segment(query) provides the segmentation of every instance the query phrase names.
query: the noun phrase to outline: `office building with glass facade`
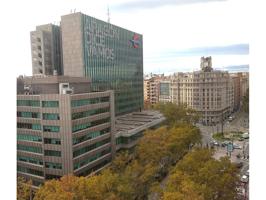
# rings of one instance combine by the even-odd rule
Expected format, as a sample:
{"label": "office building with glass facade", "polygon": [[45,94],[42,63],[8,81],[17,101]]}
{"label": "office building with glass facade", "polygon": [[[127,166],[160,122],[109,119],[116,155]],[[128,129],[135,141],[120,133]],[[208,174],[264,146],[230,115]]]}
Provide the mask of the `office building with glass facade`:
{"label": "office building with glass facade", "polygon": [[95,92],[91,92],[89,86],[91,82],[88,78],[58,76],[52,76],[48,77],[22,77],[18,78],[17,97],[17,175],[32,180],[34,186],[38,186],[46,180],[57,178],[67,174],[73,174],[79,176],[84,176],[97,171],[108,165],[115,154],[114,117],[114,98],[113,91]]}
{"label": "office building with glass facade", "polygon": [[63,55],[64,75],[83,77],[88,77],[92,79],[92,90],[97,91],[114,90],[115,96],[115,114],[118,115],[135,111],[140,111],[143,107],[143,54],[142,35],[119,27],[80,13],[72,13],[72,14],[61,16],[62,51]]}

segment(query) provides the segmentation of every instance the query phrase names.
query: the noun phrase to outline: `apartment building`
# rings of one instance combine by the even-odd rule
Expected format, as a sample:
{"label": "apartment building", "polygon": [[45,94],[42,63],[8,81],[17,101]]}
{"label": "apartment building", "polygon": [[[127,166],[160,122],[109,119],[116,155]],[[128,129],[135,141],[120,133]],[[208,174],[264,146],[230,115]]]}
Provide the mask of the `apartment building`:
{"label": "apartment building", "polygon": [[168,81],[160,81],[160,94],[159,99],[163,102],[172,102],[178,104],[185,104],[190,107],[194,109],[200,113],[202,117],[201,119],[203,124],[213,124],[218,123],[225,119],[233,112],[234,104],[234,86],[233,81],[230,77],[228,72],[213,70],[212,66],[211,57],[203,58],[202,56],[201,61],[201,70],[188,73],[177,73],[170,77]]}
{"label": "apartment building", "polygon": [[243,98],[246,94],[249,87],[249,73],[245,72],[240,72],[236,73],[231,73],[230,75],[234,83],[234,110],[239,110],[241,105],[242,105],[242,100]]}
{"label": "apartment building", "polygon": [[153,105],[159,102],[160,82],[161,81],[167,78],[162,74],[150,74],[144,78],[144,100],[145,102]]}
{"label": "apartment building", "polygon": [[40,76],[34,76],[32,77],[19,77],[17,80],[17,175],[33,180],[33,186],[38,186],[46,180],[60,177],[64,175],[72,173],[78,176],[85,176],[93,172],[96,172],[108,165],[115,154],[114,113],[114,96],[113,91],[95,92],[90,91],[91,79],[79,77],[55,76],[50,76],[46,77]]}

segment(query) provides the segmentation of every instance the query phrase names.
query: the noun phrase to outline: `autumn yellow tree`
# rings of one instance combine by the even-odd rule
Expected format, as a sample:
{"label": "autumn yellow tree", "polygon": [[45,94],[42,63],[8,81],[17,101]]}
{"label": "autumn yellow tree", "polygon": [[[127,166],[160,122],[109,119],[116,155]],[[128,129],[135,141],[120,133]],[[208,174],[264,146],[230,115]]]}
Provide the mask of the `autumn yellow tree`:
{"label": "autumn yellow tree", "polygon": [[197,149],[186,155],[183,159],[178,162],[176,166],[171,173],[165,190],[162,198],[165,200],[171,199],[173,197],[178,194],[179,199],[188,199],[189,194],[194,196],[195,199],[213,200],[217,199],[218,200],[235,199],[237,194],[235,190],[239,180],[237,175],[238,171],[236,167],[232,164],[228,158],[223,158],[220,160],[215,160],[212,156],[213,152],[209,150],[205,149]]}
{"label": "autumn yellow tree", "polygon": [[[58,180],[47,181],[44,186],[40,189],[36,195],[36,200],[53,199],[67,199],[71,200],[82,199],[95,199],[93,200],[107,199],[111,200],[114,199],[118,200],[122,199],[131,200],[140,200],[147,199],[150,194],[159,188],[160,181],[167,175],[171,166],[179,160],[190,150],[192,145],[200,142],[201,139],[199,130],[184,120],[180,124],[173,126],[164,126],[154,130],[149,130],[145,131],[144,135],[139,141],[133,153],[123,152],[118,153],[112,164],[108,169],[104,170],[99,174],[86,178],[82,177],[66,176]],[[184,187],[184,191],[190,190]]]}
{"label": "autumn yellow tree", "polygon": [[17,180],[17,200],[28,200],[32,199],[33,193],[33,191],[31,187],[32,186],[32,182],[30,181],[25,180],[23,177],[18,177]]}

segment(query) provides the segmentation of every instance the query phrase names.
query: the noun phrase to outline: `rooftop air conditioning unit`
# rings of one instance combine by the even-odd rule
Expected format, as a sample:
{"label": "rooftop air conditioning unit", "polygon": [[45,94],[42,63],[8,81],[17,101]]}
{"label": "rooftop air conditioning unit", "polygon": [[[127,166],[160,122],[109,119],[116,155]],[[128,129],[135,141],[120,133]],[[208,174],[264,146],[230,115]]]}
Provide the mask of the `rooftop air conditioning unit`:
{"label": "rooftop air conditioning unit", "polygon": [[72,90],[69,86],[69,83],[59,83],[59,90],[60,94],[73,94],[73,88]]}

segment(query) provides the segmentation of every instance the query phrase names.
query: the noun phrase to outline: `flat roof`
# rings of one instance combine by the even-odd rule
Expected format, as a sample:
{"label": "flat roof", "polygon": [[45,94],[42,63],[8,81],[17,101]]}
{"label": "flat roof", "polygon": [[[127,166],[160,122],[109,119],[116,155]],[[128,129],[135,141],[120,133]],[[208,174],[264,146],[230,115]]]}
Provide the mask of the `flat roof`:
{"label": "flat roof", "polygon": [[41,75],[34,75],[36,76],[32,76],[18,77],[18,79],[23,80],[25,84],[43,84],[60,83],[91,83],[91,79],[90,78],[82,77],[73,77],[69,76],[53,75],[49,76]]}
{"label": "flat roof", "polygon": [[136,112],[135,112],[123,115],[116,117],[115,124],[117,134],[118,133],[126,133],[128,134],[141,131],[156,125],[165,120],[165,118],[159,111],[149,110],[144,110],[146,111]]}

